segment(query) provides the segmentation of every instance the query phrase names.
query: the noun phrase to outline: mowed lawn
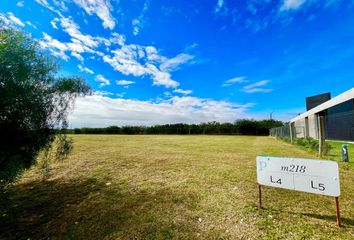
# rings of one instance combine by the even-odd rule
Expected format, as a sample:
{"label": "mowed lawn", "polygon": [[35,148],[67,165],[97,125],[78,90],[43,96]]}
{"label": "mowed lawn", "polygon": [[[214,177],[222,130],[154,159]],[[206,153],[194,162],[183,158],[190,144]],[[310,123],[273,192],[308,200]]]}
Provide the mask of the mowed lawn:
{"label": "mowed lawn", "polygon": [[272,188],[264,188],[264,209],[258,209],[258,191],[256,179],[256,155],[286,156],[315,158],[312,154],[270,137],[234,136],[164,136],[84,135],[74,135],[74,150],[70,157],[64,161],[52,165],[52,175],[48,181],[42,182],[38,165],[23,174],[20,180],[9,189],[6,195],[8,199],[1,200],[0,217],[0,239],[173,239],[354,239],[354,169],[340,162],[341,197],[340,202],[343,227],[339,229],[336,224],[335,203],[333,198],[312,194]]}

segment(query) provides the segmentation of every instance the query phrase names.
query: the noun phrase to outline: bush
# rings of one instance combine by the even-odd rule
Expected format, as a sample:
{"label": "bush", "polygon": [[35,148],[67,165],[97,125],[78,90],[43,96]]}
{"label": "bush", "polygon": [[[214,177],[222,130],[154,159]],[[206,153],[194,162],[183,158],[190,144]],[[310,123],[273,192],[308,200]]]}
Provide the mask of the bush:
{"label": "bush", "polygon": [[[80,95],[85,94],[90,92],[90,88],[81,77],[73,77],[65,78],[56,76],[59,69],[56,60],[46,55],[36,42],[22,32],[9,29],[2,29],[0,24],[0,131],[1,135],[0,140],[0,189],[9,182],[13,181],[22,170],[29,167],[35,163],[37,154],[42,150],[49,149],[56,138],[57,132],[54,128],[66,128],[68,111],[72,105],[75,98]],[[71,148],[69,139],[63,136],[58,138],[61,142],[57,157],[61,154],[66,155]]]}
{"label": "bush", "polygon": [[[297,140],[296,138],[295,144],[303,147],[311,151],[318,151],[319,147],[319,141],[315,139],[309,138],[298,138]],[[327,143],[324,144],[323,154],[325,155],[329,155],[332,148],[332,146]]]}

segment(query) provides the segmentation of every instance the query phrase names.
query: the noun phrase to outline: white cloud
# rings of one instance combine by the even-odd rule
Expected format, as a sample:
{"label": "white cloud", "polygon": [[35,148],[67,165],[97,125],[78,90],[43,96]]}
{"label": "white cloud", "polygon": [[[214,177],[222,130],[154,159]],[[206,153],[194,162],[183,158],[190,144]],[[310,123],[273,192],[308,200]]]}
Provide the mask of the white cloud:
{"label": "white cloud", "polygon": [[134,81],[124,80],[117,80],[116,83],[118,85],[122,85],[122,86],[126,85],[130,85],[136,83]]}
{"label": "white cloud", "polygon": [[45,0],[35,0],[37,3],[45,7],[50,8],[50,7],[49,3]]}
{"label": "white cloud", "polygon": [[250,89],[244,89],[243,91],[247,93],[255,93],[259,92],[264,93],[268,93],[273,91],[273,89],[265,88],[252,88]]}
{"label": "white cloud", "polygon": [[112,50],[113,56],[104,55],[103,60],[107,63],[108,63],[116,70],[123,73],[123,74],[127,75],[131,74],[135,76],[141,76],[147,73],[145,67],[138,62],[139,57],[137,53],[140,46],[134,45],[126,45],[124,46],[123,46],[119,49]]}
{"label": "white cloud", "polygon": [[[80,30],[80,28],[70,17],[68,18],[62,16],[59,18],[54,18],[51,22],[52,28],[58,29],[57,23],[60,23],[60,25],[63,29],[71,38],[71,42],[67,43],[68,51],[72,51],[77,53],[81,53],[85,52],[94,54],[95,53],[101,56],[105,54],[100,54],[96,51],[93,51],[101,44],[105,44],[103,45],[110,46],[114,44],[124,45],[125,41],[125,36],[117,33],[112,33],[109,38],[97,37],[87,34],[83,34]],[[78,54],[73,54],[76,55]]]}
{"label": "white cloud", "polygon": [[125,43],[126,39],[124,35],[116,33],[112,33],[110,39],[109,39],[111,44],[117,44],[121,46],[123,46]]}
{"label": "white cloud", "polygon": [[12,22],[8,19],[6,15],[5,15],[0,12],[0,23],[3,25],[1,26],[7,28],[11,27],[14,27]]}
{"label": "white cloud", "polygon": [[81,33],[79,29],[80,29],[78,25],[70,18],[61,17],[60,20],[60,24],[63,28],[65,32],[66,32],[74,39],[81,42],[81,43],[89,48],[96,47],[99,45],[99,41],[94,38],[93,36],[86,34]]}
{"label": "white cloud", "polygon": [[89,74],[94,74],[94,71],[88,68],[83,66],[80,64],[78,65],[77,66],[81,72],[85,72]]}
{"label": "white cloud", "polygon": [[167,58],[160,55],[155,47],[151,46],[143,46],[132,44],[129,45],[125,45],[118,49],[111,50],[112,56],[107,55],[103,56],[103,61],[111,65],[115,70],[127,75],[140,76],[149,75],[153,81],[153,85],[169,87],[176,87],[180,84],[171,78],[170,72],[178,69],[181,65],[186,63],[195,57],[188,54],[179,54],[175,57],[171,58]]}
{"label": "white cloud", "polygon": [[188,95],[192,93],[194,91],[190,90],[176,89],[174,89],[173,92],[178,93],[185,94],[183,95]]}
{"label": "white cloud", "polygon": [[251,88],[263,86],[269,83],[271,81],[267,80],[263,80],[256,82],[252,84],[250,84],[244,87],[244,89],[251,89]]}
{"label": "white cloud", "polygon": [[60,12],[54,9],[47,1],[48,0],[36,0],[34,1],[46,8],[50,10],[59,14],[60,14]]}
{"label": "white cloud", "polygon": [[[60,25],[63,29],[70,37],[71,42],[61,42],[53,38],[47,34],[43,33],[44,38],[39,41],[43,48],[48,48],[55,56],[59,56],[66,60],[68,59],[66,51],[70,52],[70,55],[76,58],[81,61],[85,60],[84,59],[81,54],[84,53],[89,53],[94,54],[98,52],[92,50],[98,47],[100,43],[103,43],[103,40],[110,41],[106,39],[102,38],[94,37],[90,35],[81,33],[79,26],[70,18],[66,18],[62,16],[59,18],[54,18],[51,22],[52,28],[58,29],[57,23],[60,23]],[[116,38],[115,34],[112,38]],[[57,53],[60,52],[60,54]]]}
{"label": "white cloud", "polygon": [[194,59],[194,56],[188,54],[182,53],[180,54],[179,54],[175,57],[168,59],[163,60],[162,64],[160,65],[160,69],[163,71],[173,71],[178,69],[181,65],[186,63]]}
{"label": "white cloud", "polygon": [[165,72],[161,71],[155,66],[151,64],[147,64],[147,67],[148,73],[152,75],[153,81],[153,85],[160,86],[164,86],[168,88],[172,87],[175,88],[179,86],[179,83],[176,81],[171,79],[171,75],[169,72]]}
{"label": "white cloud", "polygon": [[75,57],[77,59],[82,62],[84,61],[84,59],[79,53],[75,52],[71,52],[71,56]]}
{"label": "white cloud", "polygon": [[135,36],[139,34],[141,23],[140,25],[140,20],[138,19],[133,19],[132,22],[133,29],[133,33]]}
{"label": "white cloud", "polygon": [[115,26],[115,20],[111,14],[111,10],[112,12],[113,10],[112,6],[109,0],[74,0],[74,3],[85,10],[87,14],[91,16],[95,14],[96,15],[103,21],[103,26],[104,28],[108,28],[112,30]]}
{"label": "white cloud", "polygon": [[217,3],[215,7],[215,11],[218,12],[221,10],[225,3],[224,4],[224,0],[217,0]]}
{"label": "white cloud", "polygon": [[29,21],[26,21],[26,23],[27,25],[33,27],[31,28],[37,29],[37,28],[34,24]]}
{"label": "white cloud", "polygon": [[95,91],[94,90],[93,95],[100,96],[113,96],[114,94],[110,92],[106,91],[102,91],[98,90],[99,91]]}
{"label": "white cloud", "polygon": [[103,76],[104,75],[98,74],[97,76],[96,74],[95,81],[100,82],[99,88],[100,86],[100,88],[105,86],[110,85],[110,81]]}
{"label": "white cloud", "polygon": [[67,6],[66,6],[64,1],[62,0],[53,0],[53,3],[63,11],[68,11],[68,10]]}
{"label": "white cloud", "polygon": [[24,1],[21,1],[17,2],[16,6],[20,7],[24,7]]}
{"label": "white cloud", "polygon": [[301,7],[306,1],[307,0],[284,0],[282,5],[281,8],[282,11],[287,10],[295,10]]}
{"label": "white cloud", "polygon": [[257,82],[256,82],[252,84],[247,85],[242,88],[242,91],[248,93],[254,93],[258,92],[269,93],[269,92],[273,91],[273,89],[267,88],[261,88],[266,85],[271,81],[267,80],[262,80]]}
{"label": "white cloud", "polygon": [[198,123],[212,121],[227,122],[231,122],[239,118],[244,118],[251,117],[245,112],[255,104],[250,103],[242,104],[191,97],[173,97],[167,100],[158,102],[148,101],[143,101],[128,99],[114,99],[102,96],[95,95],[77,99],[74,111],[69,117],[69,121],[73,127],[104,127],[112,125],[148,125],[174,123]]}
{"label": "white cloud", "polygon": [[58,18],[54,18],[50,23],[51,25],[54,29],[58,29],[57,25],[55,24],[60,21],[59,20]]}
{"label": "white cloud", "polygon": [[[125,44],[125,36],[114,32],[110,34],[109,38],[100,37],[82,33],[79,26],[75,23],[71,17],[64,17],[60,12],[56,12],[56,10],[52,10],[60,16],[55,18],[50,22],[53,28],[58,29],[61,27],[63,31],[67,33],[70,37],[70,42],[61,42],[57,40],[50,37],[46,37],[40,40],[42,48],[48,48],[55,56],[59,56],[66,60],[70,57],[67,56],[70,55],[76,58],[80,61],[85,60],[81,53],[87,53],[95,55],[102,57],[105,55],[103,52],[95,50],[102,44],[112,47],[113,45],[117,45],[122,46]],[[56,49],[60,42],[60,49]],[[50,41],[55,41],[55,44],[54,44]],[[95,56],[87,56],[91,58]],[[109,51],[108,47],[106,51]],[[45,35],[49,36],[48,34]]]}
{"label": "white cloud", "polygon": [[96,37],[97,40],[101,42],[106,46],[111,46],[113,44],[117,44],[121,46],[125,45],[125,43],[126,39],[124,35],[113,32],[109,38],[108,39],[106,38],[100,37]]}
{"label": "white cloud", "polygon": [[177,87],[179,83],[171,79],[171,75],[169,72],[160,70],[156,65],[156,62],[166,58],[158,55],[157,51],[153,46],[145,47],[138,45],[131,44],[129,45],[125,45],[118,49],[112,50],[111,52],[113,56],[104,55],[103,61],[111,65],[115,70],[127,75],[140,76],[149,75],[152,77],[154,85],[162,85],[166,87]]}
{"label": "white cloud", "polygon": [[[25,25],[24,23],[11,12],[7,12],[7,17],[8,21],[10,21],[12,25],[16,25],[22,27],[26,26]],[[5,15],[1,15],[5,18],[6,18]],[[4,22],[6,22],[5,20]]]}
{"label": "white cloud", "polygon": [[164,92],[163,93],[164,97],[172,97],[172,93],[168,92],[170,91],[166,91]]}
{"label": "white cloud", "polygon": [[66,44],[54,39],[49,35],[47,33],[43,33],[43,39],[39,41],[39,43],[41,47],[49,50],[53,55],[61,58],[64,60],[68,60],[69,58],[69,56],[64,52],[68,50],[68,48]]}
{"label": "white cloud", "polygon": [[116,96],[119,98],[123,98],[124,96],[125,94],[126,96],[126,92],[121,92],[123,93],[116,93]]}
{"label": "white cloud", "polygon": [[222,84],[222,87],[225,87],[230,86],[236,83],[244,83],[249,81],[245,78],[247,77],[241,76],[241,77],[237,77],[230,79],[226,81]]}
{"label": "white cloud", "polygon": [[157,49],[153,46],[146,46],[145,48],[146,56],[149,61],[154,62],[162,61],[164,58],[159,55]]}
{"label": "white cloud", "polygon": [[133,33],[135,36],[139,34],[140,30],[143,28],[144,24],[144,16],[147,10],[148,10],[149,4],[149,0],[146,0],[144,3],[143,9],[138,17],[133,19],[132,22],[133,29]]}
{"label": "white cloud", "polygon": [[225,0],[217,0],[217,2],[214,11],[215,9],[215,13],[222,15],[227,15],[228,13],[228,8],[227,8]]}
{"label": "white cloud", "polygon": [[[170,58],[160,55],[157,49],[153,46],[143,46],[135,44],[125,44],[126,39],[124,35],[113,32],[108,38],[81,33],[79,26],[75,23],[71,17],[65,17],[59,12],[52,10],[60,17],[52,19],[51,24],[54,28],[59,29],[59,27],[70,36],[70,42],[61,42],[45,33],[43,33],[44,38],[39,41],[41,46],[48,49],[54,56],[58,56],[65,60],[72,56],[83,62],[85,57],[94,58],[94,55],[101,57],[104,62],[109,64],[115,70],[120,72],[125,75],[132,75],[138,77],[149,76],[153,81],[153,85],[160,86],[164,86],[168,88],[175,88],[179,86],[179,82],[173,80],[170,72],[178,70],[181,65],[191,62],[195,58],[192,55],[184,53],[179,54],[174,57]],[[35,0],[41,2],[42,5],[47,6],[46,0]],[[105,49],[99,48],[101,44],[107,47]],[[91,56],[87,54],[92,54]]]}
{"label": "white cloud", "polygon": [[[25,25],[24,23],[11,12],[3,13],[0,12],[0,22],[4,28],[15,28],[15,29],[19,27],[24,27]],[[33,24],[32,27],[35,27]],[[29,26],[28,22],[27,20],[27,23]]]}

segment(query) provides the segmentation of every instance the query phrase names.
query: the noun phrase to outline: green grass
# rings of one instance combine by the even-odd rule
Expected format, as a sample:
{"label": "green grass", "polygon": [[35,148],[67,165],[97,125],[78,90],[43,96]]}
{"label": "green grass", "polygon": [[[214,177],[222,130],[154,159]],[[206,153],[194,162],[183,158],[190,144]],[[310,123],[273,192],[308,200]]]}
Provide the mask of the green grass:
{"label": "green grass", "polygon": [[332,148],[328,157],[330,159],[340,162],[342,161],[341,149],[343,144],[347,144],[348,145],[349,163],[344,164],[354,169],[354,145],[353,143],[339,142],[326,140],[327,143],[331,145]]}
{"label": "green grass", "polygon": [[342,194],[340,199],[343,228],[336,227],[334,198],[274,188],[264,188],[264,210],[257,209],[258,197],[255,159],[257,155],[289,156],[315,158],[314,154],[270,137],[222,136],[141,136],[103,135],[74,135],[74,150],[69,159],[52,165],[52,175],[48,181],[43,182],[37,165],[28,171],[12,186],[6,191],[6,199],[0,200],[0,239],[180,239],[354,239],[354,174],[350,164],[340,163],[341,189]]}

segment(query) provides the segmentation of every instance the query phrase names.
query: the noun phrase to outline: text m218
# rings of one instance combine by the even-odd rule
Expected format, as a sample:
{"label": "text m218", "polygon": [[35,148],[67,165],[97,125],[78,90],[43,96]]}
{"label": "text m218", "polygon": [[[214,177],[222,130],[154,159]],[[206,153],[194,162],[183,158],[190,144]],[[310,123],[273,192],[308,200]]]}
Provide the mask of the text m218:
{"label": "text m218", "polygon": [[296,165],[292,164],[288,166],[281,166],[281,171],[285,172],[304,173],[306,172],[306,166],[302,165]]}

